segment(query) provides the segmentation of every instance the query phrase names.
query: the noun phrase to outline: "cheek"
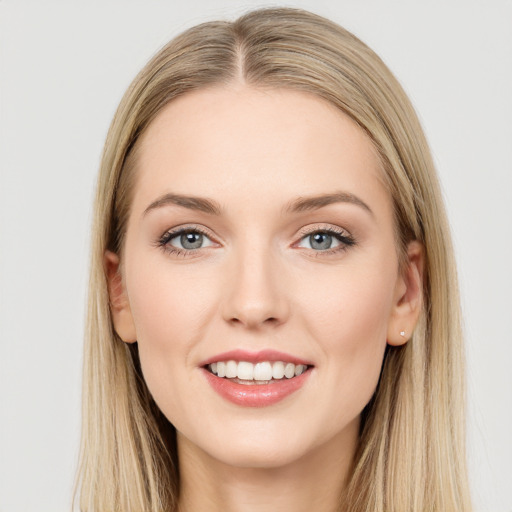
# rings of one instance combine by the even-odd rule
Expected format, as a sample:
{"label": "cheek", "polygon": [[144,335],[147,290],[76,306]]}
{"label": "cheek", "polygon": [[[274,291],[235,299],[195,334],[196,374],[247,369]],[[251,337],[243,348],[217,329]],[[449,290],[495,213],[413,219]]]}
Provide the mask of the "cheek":
{"label": "cheek", "polygon": [[333,349],[340,348],[340,340],[345,347],[357,348],[375,341],[385,342],[387,327],[392,308],[396,273],[392,269],[385,269],[365,270],[375,268],[370,266],[361,268],[348,267],[341,269],[330,269],[322,275],[317,274],[309,281],[301,294],[304,298],[303,308],[307,313],[311,328],[319,331],[319,338],[325,340],[325,343],[333,342]]}
{"label": "cheek", "polygon": [[[370,399],[377,385],[387,342],[386,338],[388,325],[393,303],[394,285],[394,273],[392,269],[371,272],[354,268],[348,268],[321,279],[317,276],[309,285],[307,299],[304,303],[304,308],[307,327],[322,351],[323,367],[326,376],[333,385],[324,387],[331,390],[330,397],[339,414],[351,417],[358,415]],[[328,285],[328,292],[321,284]]]}
{"label": "cheek", "polygon": [[212,279],[175,264],[170,264],[158,254],[139,262],[134,258],[131,264],[133,270],[127,269],[127,275],[131,276],[127,284],[129,299],[138,337],[139,343],[150,345],[159,350],[182,349],[199,335],[199,328],[208,312],[208,306],[213,300],[211,296],[215,284],[208,282]]}
{"label": "cheek", "polygon": [[144,378],[153,397],[164,412],[176,410],[177,402],[186,398],[189,388],[181,389],[182,383],[188,381],[187,372],[194,366],[191,360],[191,352],[204,335],[204,326],[210,323],[213,312],[211,305],[216,303],[211,295],[214,287],[205,280],[174,266],[166,264],[165,260],[157,257],[138,266],[136,259],[132,263],[132,268],[138,268],[137,272],[126,273],[132,277],[127,286],[132,314],[135,325],[140,359]]}

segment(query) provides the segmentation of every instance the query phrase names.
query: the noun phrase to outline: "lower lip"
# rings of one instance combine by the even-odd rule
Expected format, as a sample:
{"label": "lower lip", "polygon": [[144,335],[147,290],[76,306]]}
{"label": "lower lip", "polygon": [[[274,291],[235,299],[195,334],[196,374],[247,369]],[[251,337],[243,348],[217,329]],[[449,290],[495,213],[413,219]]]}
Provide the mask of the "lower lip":
{"label": "lower lip", "polygon": [[263,407],[272,405],[277,403],[298,390],[303,386],[311,372],[311,368],[300,375],[289,379],[284,378],[279,380],[275,380],[268,384],[260,384],[246,385],[237,383],[225,378],[218,377],[207,370],[203,369],[205,375],[209,383],[218,394],[227,400],[239,406],[256,407]]}

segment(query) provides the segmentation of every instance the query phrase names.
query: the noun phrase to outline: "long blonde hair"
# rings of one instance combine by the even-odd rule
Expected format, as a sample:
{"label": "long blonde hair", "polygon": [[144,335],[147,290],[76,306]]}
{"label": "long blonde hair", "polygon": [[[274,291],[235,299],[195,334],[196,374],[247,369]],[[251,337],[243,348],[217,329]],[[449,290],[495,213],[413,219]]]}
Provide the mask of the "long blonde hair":
{"label": "long blonde hair", "polygon": [[179,487],[174,429],[154,404],[142,377],[136,345],[125,345],[113,330],[103,260],[106,249],[121,253],[136,172],[133,158],[141,134],[169,101],[192,90],[241,80],[256,87],[285,88],[306,91],[330,102],[352,118],[366,132],[381,157],[385,181],[394,202],[398,251],[403,258],[407,242],[418,239],[425,247],[424,309],[411,341],[400,347],[387,347],[378,389],[362,415],[360,440],[351,475],[339,509],[348,512],[445,512],[470,510],[465,461],[464,406],[464,356],[461,338],[458,290],[449,231],[436,174],[425,137],[412,106],[396,79],[374,52],[353,35],[332,22],[302,10],[282,8],[252,11],[233,22],[212,22],[196,26],[171,41],[139,73],[122,99],[107,136],[102,160],[95,204],[88,316],[84,360],[83,406],[83,428],[79,476],[80,506],[83,511],[176,511]]}

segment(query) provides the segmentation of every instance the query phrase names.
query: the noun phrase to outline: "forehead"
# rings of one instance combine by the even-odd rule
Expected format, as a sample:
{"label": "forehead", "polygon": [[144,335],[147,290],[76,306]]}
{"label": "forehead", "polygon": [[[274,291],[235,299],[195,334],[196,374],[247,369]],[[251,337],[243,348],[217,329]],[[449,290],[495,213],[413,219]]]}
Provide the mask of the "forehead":
{"label": "forehead", "polygon": [[219,202],[265,200],[276,205],[295,197],[326,193],[337,189],[363,195],[368,200],[378,199],[389,203],[388,195],[381,181],[382,171],[377,153],[367,135],[346,115],[324,100],[308,93],[284,89],[263,90],[241,85],[226,87],[219,87],[192,92],[172,101],[159,113],[141,138],[137,158],[137,173],[133,209],[140,210],[162,193],[191,194],[215,198]]}

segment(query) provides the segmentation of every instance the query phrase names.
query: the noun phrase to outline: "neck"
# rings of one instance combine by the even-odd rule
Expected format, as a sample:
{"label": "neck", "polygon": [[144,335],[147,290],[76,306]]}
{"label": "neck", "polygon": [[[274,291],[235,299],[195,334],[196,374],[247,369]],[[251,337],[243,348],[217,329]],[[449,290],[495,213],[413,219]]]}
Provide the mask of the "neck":
{"label": "neck", "polygon": [[347,433],[318,447],[298,460],[284,466],[265,468],[243,468],[231,466],[213,458],[178,433],[178,446],[180,474],[180,489],[179,512],[189,512],[204,510],[215,512],[271,512],[289,510],[296,512],[308,512],[312,510],[324,512],[334,512],[338,510],[356,449],[358,426],[356,423],[347,439]]}

